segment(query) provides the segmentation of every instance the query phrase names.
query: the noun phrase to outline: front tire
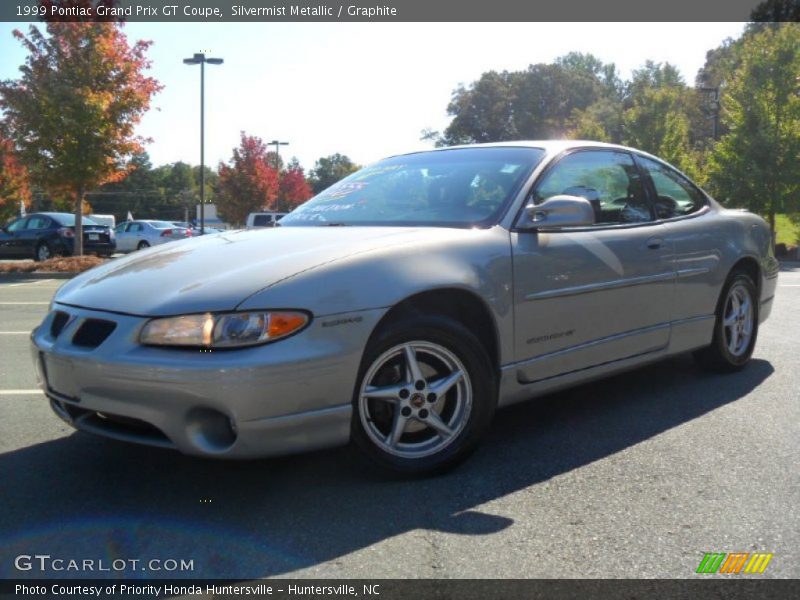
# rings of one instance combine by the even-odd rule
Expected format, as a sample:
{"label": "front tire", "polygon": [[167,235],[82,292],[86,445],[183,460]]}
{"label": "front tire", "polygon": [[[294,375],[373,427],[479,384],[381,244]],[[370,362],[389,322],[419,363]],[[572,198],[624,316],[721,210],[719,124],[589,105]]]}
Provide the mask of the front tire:
{"label": "front tire", "polygon": [[353,401],[352,437],[357,446],[369,457],[385,468],[408,475],[425,475],[444,471],[460,463],[475,449],[491,422],[497,401],[496,384],[493,367],[481,342],[461,324],[443,317],[418,317],[389,325],[370,340],[363,357]]}
{"label": "front tire", "polygon": [[758,295],[756,286],[749,275],[741,271],[734,271],[729,277],[722,291],[718,304],[712,342],[709,346],[695,352],[694,356],[698,363],[705,368],[716,372],[725,373],[735,372],[744,368],[750,360],[755,346],[758,330]]}

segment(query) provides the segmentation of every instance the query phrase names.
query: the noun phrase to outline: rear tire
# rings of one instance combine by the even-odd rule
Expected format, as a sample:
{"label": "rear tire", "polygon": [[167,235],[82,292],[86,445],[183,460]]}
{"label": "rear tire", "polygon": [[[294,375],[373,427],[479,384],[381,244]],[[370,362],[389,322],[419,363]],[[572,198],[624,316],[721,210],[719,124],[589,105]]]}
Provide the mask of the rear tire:
{"label": "rear tire", "polygon": [[353,403],[352,439],[362,452],[383,467],[407,475],[426,475],[445,471],[463,461],[477,446],[491,422],[497,402],[496,382],[493,367],[481,342],[461,324],[445,317],[414,317],[392,324],[375,334],[367,345],[359,372]]}
{"label": "rear tire", "polygon": [[747,273],[738,270],[731,273],[723,289],[718,303],[712,343],[707,347],[694,352],[693,356],[702,367],[715,372],[728,373],[739,371],[745,367],[750,360],[755,346],[758,330],[759,305],[756,285]]}
{"label": "rear tire", "polygon": [[138,245],[137,248],[138,250],[142,250],[146,248],[150,247],[150,245],[149,243],[145,241],[141,241]]}
{"label": "rear tire", "polygon": [[41,242],[35,247],[34,258],[35,262],[41,262],[53,257],[54,253],[50,245],[46,242]]}

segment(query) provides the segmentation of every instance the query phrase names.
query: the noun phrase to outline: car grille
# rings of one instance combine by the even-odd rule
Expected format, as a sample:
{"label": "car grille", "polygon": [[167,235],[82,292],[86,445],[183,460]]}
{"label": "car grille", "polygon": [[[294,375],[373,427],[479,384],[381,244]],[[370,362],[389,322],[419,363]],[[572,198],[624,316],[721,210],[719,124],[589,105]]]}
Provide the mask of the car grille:
{"label": "car grille", "polygon": [[80,326],[72,339],[72,343],[77,346],[89,348],[96,348],[106,340],[116,327],[116,323],[112,321],[97,319],[86,319]]}
{"label": "car grille", "polygon": [[58,336],[69,321],[69,314],[62,311],[55,311],[53,319],[50,328],[50,332],[53,337],[58,337]]}
{"label": "car grille", "polygon": [[160,429],[149,423],[138,419],[82,408],[64,400],[51,392],[50,397],[50,404],[56,413],[79,429],[107,437],[161,447],[174,448],[174,444]]}

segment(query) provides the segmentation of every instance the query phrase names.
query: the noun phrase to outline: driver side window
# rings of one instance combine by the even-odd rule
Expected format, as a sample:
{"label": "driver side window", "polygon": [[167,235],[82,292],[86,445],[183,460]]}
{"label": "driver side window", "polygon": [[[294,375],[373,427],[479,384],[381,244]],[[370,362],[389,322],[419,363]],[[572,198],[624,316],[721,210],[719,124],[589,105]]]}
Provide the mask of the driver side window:
{"label": "driver side window", "polygon": [[551,197],[559,195],[568,195],[582,197],[591,203],[595,213],[595,225],[607,225],[646,222],[654,220],[646,198],[643,183],[632,157],[628,153],[613,151],[578,151],[565,156],[546,174],[533,193],[533,202],[538,205]]}

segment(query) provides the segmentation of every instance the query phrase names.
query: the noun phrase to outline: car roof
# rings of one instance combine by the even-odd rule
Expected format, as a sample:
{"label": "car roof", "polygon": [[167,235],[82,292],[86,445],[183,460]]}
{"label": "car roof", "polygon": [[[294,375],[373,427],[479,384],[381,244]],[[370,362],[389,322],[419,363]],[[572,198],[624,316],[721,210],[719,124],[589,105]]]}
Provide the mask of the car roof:
{"label": "car roof", "polygon": [[563,151],[580,148],[595,148],[612,149],[636,153],[649,157],[653,156],[639,149],[616,144],[587,140],[565,140],[520,140],[500,142],[464,144],[398,154],[393,156],[402,156],[427,152],[445,151],[456,149],[481,148],[504,147],[517,147],[542,149],[549,155],[557,154]]}

